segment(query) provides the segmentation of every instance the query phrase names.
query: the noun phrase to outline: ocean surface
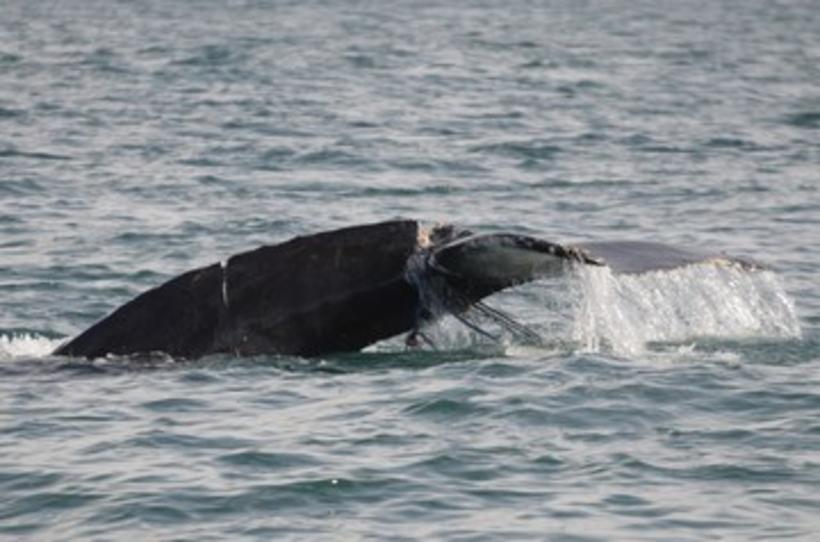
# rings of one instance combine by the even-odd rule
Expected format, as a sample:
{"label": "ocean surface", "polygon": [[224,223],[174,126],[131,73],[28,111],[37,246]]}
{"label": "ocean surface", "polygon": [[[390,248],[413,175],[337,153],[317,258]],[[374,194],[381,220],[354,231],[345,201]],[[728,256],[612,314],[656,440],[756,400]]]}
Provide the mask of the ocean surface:
{"label": "ocean surface", "polygon": [[[0,1],[0,540],[528,540],[581,541],[820,540],[820,10],[815,0],[781,1],[344,1]],[[753,274],[710,265],[629,278],[591,269],[517,288],[487,300],[540,332],[542,345],[490,341],[449,319],[430,332],[438,348],[406,351],[400,337],[352,354],[309,359],[289,357],[67,361],[49,355],[54,348],[139,293],[189,269],[297,235],[399,217],[460,224],[480,232],[509,231],[562,241],[638,239],[750,257],[768,267]]]}

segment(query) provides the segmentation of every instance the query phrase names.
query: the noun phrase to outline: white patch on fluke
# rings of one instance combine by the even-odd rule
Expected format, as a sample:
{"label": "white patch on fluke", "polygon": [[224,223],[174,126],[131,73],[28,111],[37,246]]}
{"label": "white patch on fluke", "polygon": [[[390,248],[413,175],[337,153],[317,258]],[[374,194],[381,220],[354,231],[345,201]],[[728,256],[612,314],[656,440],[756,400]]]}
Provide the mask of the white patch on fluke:
{"label": "white patch on fluke", "polygon": [[420,225],[417,232],[417,244],[420,249],[429,248],[431,245],[430,235],[435,226],[428,227],[424,227]]}
{"label": "white patch on fluke", "polygon": [[228,260],[221,260],[220,265],[222,272],[222,282],[221,286],[222,298],[225,308],[229,307],[227,275]]}

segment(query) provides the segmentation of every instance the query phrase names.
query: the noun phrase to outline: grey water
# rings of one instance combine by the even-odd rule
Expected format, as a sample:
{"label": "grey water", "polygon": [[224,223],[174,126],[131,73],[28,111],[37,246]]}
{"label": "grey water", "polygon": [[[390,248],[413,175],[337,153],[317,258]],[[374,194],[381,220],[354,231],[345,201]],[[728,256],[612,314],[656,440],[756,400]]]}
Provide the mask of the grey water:
{"label": "grey water", "polygon": [[[12,540],[817,540],[820,535],[820,313],[820,11],[812,0],[631,2],[510,1],[70,1],[0,0],[0,537]],[[556,240],[640,239],[750,257],[768,268],[752,276],[708,267],[623,279],[596,270],[508,291],[489,301],[539,331],[545,344],[493,343],[450,320],[432,331],[439,348],[407,352],[399,338],[356,353],[311,360],[288,357],[66,361],[49,356],[52,349],[135,295],[185,270],[300,234],[397,217],[458,224],[479,231],[514,231]]]}

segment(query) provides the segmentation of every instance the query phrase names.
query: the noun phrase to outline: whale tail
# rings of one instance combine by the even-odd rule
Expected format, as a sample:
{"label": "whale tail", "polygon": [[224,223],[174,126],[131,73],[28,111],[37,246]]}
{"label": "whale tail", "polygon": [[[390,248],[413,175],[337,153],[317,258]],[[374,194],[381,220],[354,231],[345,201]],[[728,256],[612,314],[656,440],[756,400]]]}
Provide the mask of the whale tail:
{"label": "whale tail", "polygon": [[480,335],[494,339],[498,338],[480,326],[480,320],[490,320],[514,336],[529,343],[537,343],[541,340],[537,333],[511,316],[482,302],[484,298],[496,292],[524,283],[563,275],[574,266],[606,266],[615,274],[628,274],[633,275],[672,270],[692,265],[736,266],[748,270],[762,269],[761,265],[753,261],[712,252],[678,248],[655,242],[633,241],[616,241],[562,244],[528,236],[504,233],[479,235],[461,234],[434,247],[425,256],[423,271],[410,276],[419,292],[423,316],[408,337],[408,344],[413,344],[418,336],[424,337],[420,328],[448,313]]}
{"label": "whale tail", "polygon": [[430,265],[432,269],[452,278],[455,283],[462,279],[470,289],[495,291],[521,283],[561,274],[566,270],[566,264],[579,265],[607,266],[616,274],[638,274],[675,269],[690,265],[707,264],[722,266],[737,266],[749,270],[762,269],[762,265],[752,260],[730,256],[720,253],[674,247],[660,243],[643,241],[612,241],[563,244],[528,236],[503,233],[463,237],[436,248],[431,255]]}
{"label": "whale tail", "polygon": [[519,337],[534,341],[537,335],[512,317],[481,302],[484,298],[501,290],[541,278],[559,276],[576,265],[608,266],[616,273],[642,273],[704,263],[757,268],[757,264],[717,254],[678,249],[657,243],[627,242],[561,244],[527,236],[506,233],[475,235],[450,225],[424,229],[414,220],[398,220],[318,233],[236,255],[225,261],[190,271],[136,297],[60,347],[53,354],[93,358],[109,355],[127,355],[160,351],[175,357],[194,358],[218,352],[238,355],[287,354],[310,356],[357,350],[383,339],[409,331],[408,344],[420,338],[422,326],[449,313],[481,333],[480,319],[491,319]]}

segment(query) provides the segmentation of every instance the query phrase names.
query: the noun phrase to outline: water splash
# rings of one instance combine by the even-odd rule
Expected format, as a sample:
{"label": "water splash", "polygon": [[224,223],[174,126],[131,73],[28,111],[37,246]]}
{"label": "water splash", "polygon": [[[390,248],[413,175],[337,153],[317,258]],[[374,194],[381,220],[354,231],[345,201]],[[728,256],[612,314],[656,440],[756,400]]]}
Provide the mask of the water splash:
{"label": "water splash", "polygon": [[29,333],[16,333],[12,334],[0,334],[0,362],[23,358],[38,358],[48,356],[62,343],[64,339],[56,339]]}
{"label": "water splash", "polygon": [[[488,304],[509,313],[524,328],[534,330],[541,339],[536,341],[539,349],[609,353],[628,356],[657,350],[661,343],[690,343],[699,339],[800,339],[801,331],[794,305],[774,272],[760,268],[711,262],[639,274],[616,274],[608,267],[577,265],[567,261],[563,274],[516,287],[489,297]],[[508,353],[520,346],[533,346],[532,341],[523,343],[510,327],[496,319],[482,320],[480,312],[474,308],[461,319],[450,315],[438,289],[423,281],[417,281],[424,301],[439,318],[425,328],[426,337],[434,349],[440,350],[497,347]],[[478,332],[469,322],[475,322],[483,332]]]}
{"label": "water splash", "polygon": [[750,271],[735,266],[693,265],[675,270],[634,275],[616,275],[608,268],[579,267],[571,274],[569,291],[574,292],[570,297],[572,340],[583,350],[628,354],[640,352],[651,342],[679,342],[701,337],[740,338],[800,338],[801,332],[794,305],[787,295],[776,274],[770,271]]}

